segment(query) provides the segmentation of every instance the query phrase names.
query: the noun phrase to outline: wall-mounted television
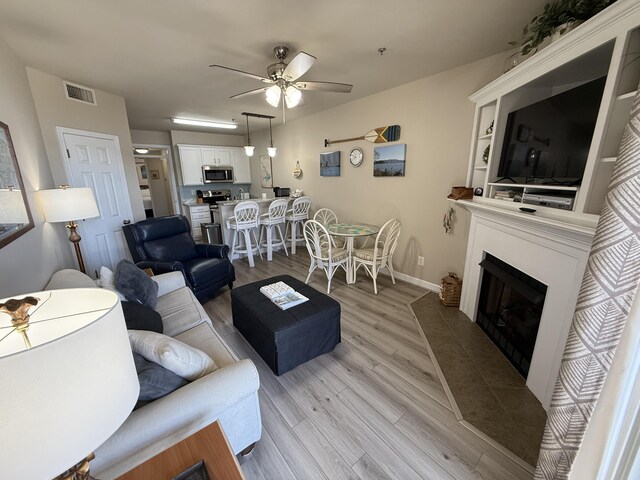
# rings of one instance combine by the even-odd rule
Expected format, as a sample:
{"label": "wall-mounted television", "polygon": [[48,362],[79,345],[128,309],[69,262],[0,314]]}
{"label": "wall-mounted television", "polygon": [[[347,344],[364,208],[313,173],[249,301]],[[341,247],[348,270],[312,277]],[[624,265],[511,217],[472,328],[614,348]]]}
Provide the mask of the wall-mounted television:
{"label": "wall-mounted television", "polygon": [[498,181],[508,180],[514,183],[528,183],[570,185],[577,185],[581,183],[606,80],[605,76],[568,90],[510,113],[507,120],[505,135],[498,171]]}

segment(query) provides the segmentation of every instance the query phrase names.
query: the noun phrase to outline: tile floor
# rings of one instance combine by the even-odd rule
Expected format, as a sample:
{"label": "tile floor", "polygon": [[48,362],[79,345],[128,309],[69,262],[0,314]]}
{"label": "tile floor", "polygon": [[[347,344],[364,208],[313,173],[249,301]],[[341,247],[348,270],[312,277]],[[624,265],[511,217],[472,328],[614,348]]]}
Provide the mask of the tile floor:
{"label": "tile floor", "polygon": [[464,419],[478,429],[510,450],[531,465],[535,466],[546,419],[546,413],[537,399],[527,388],[523,378],[477,325],[456,308],[443,306],[436,294],[430,293],[410,304],[429,344],[446,382]]}

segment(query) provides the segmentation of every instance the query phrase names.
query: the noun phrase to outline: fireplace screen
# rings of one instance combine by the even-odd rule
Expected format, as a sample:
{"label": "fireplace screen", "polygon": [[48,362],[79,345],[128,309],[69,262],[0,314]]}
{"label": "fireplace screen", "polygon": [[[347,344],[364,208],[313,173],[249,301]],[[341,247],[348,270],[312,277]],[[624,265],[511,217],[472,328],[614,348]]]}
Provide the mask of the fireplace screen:
{"label": "fireplace screen", "polygon": [[491,255],[487,253],[485,258],[480,264],[483,268],[481,290],[476,320],[478,324],[521,374],[526,378],[529,370],[542,312],[547,286]]}

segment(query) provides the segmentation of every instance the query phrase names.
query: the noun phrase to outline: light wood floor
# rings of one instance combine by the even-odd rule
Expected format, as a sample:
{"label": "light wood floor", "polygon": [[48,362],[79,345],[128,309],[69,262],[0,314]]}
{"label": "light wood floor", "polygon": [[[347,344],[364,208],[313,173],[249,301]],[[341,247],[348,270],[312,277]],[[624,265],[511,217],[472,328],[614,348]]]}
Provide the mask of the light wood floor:
{"label": "light wood floor", "polygon": [[[261,385],[259,392],[263,427],[262,437],[251,457],[241,465],[247,479],[390,479],[531,479],[532,475],[494,447],[457,422],[408,304],[427,292],[417,287],[400,281],[395,285],[384,275],[379,281],[379,295],[374,295],[372,282],[362,274],[355,285],[346,285],[344,272],[339,271],[332,284],[331,296],[342,304],[342,342],[330,353],[312,360],[279,377],[274,375],[233,326],[229,290],[224,291],[204,306],[221,333],[241,357],[251,358],[259,369]],[[294,257],[275,254],[272,263],[257,259],[255,268],[249,269],[246,260],[235,261],[238,286],[278,274],[288,274],[305,281],[309,262],[307,252],[300,249]],[[326,291],[326,276],[317,270],[310,284],[321,291]]]}

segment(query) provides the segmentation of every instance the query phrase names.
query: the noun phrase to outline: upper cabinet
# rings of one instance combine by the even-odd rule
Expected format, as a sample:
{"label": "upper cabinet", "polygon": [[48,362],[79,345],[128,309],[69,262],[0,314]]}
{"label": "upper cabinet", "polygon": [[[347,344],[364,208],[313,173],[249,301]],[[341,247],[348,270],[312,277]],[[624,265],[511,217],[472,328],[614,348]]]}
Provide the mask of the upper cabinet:
{"label": "upper cabinet", "polygon": [[178,150],[180,162],[180,168],[182,175],[182,185],[187,186],[195,186],[204,184],[203,179],[202,166],[229,166],[233,167],[234,175],[234,183],[251,184],[250,161],[241,147],[226,147],[195,145],[178,145]]}
{"label": "upper cabinet", "polygon": [[539,202],[542,197],[549,198],[549,207],[538,203],[534,208],[549,208],[557,201],[554,212],[564,215],[598,215],[602,207],[624,128],[630,117],[631,105],[640,81],[640,2],[618,2],[529,58],[470,97],[476,105],[466,186],[483,189],[479,201],[506,207],[505,201]]}

